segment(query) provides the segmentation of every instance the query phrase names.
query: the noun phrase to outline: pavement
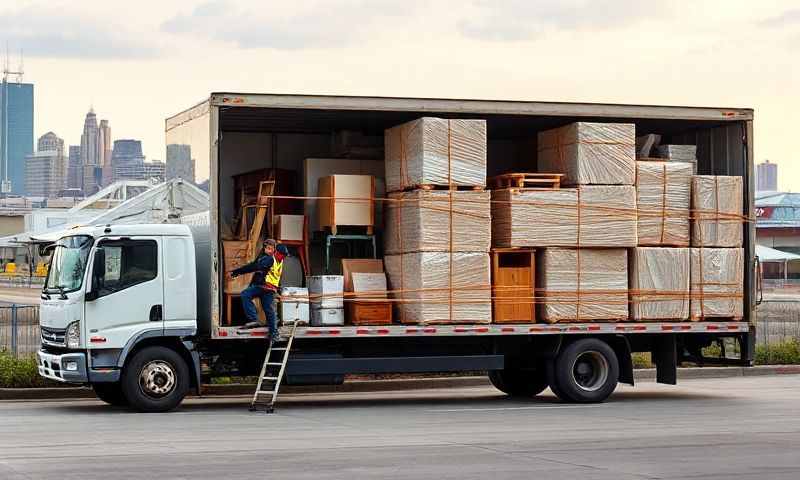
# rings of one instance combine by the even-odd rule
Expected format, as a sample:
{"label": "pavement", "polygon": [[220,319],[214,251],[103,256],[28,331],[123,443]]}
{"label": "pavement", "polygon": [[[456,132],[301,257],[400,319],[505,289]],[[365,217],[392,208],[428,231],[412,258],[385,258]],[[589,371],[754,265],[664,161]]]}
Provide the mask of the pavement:
{"label": "pavement", "polygon": [[20,288],[0,287],[0,303],[27,305],[40,305],[41,288]]}
{"label": "pavement", "polygon": [[607,403],[594,405],[560,404],[549,392],[530,400],[509,399],[490,387],[364,393],[298,394],[283,397],[274,416],[248,412],[243,397],[188,400],[179,410],[166,414],[136,414],[91,400],[0,402],[0,479],[216,479],[291,478],[295,479],[414,478],[460,479],[514,478],[603,480],[700,478],[707,479],[800,479],[800,459],[796,447],[800,442],[800,374],[687,380],[676,387],[644,382],[634,388],[621,386]]}

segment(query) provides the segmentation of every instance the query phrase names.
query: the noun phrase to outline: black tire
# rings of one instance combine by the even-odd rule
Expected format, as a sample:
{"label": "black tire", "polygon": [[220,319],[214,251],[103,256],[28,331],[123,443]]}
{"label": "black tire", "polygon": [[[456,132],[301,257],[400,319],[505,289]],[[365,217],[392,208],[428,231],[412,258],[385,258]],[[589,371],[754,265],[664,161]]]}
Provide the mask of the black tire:
{"label": "black tire", "polygon": [[568,397],[565,394],[558,384],[557,379],[555,373],[555,361],[554,359],[547,362],[546,371],[547,375],[548,385],[553,394],[559,399],[566,402],[571,402],[572,400]]}
{"label": "black tire", "polygon": [[507,369],[505,370],[494,370],[489,372],[489,378],[491,382],[497,389],[510,396],[519,397],[532,397],[538,395],[548,387],[546,376],[542,370],[531,370]]}
{"label": "black tire", "polygon": [[616,388],[619,376],[619,364],[615,353],[609,345],[598,339],[589,338],[578,340],[570,344],[559,353],[552,365],[552,371],[550,375],[550,386],[561,400],[579,403],[596,403],[604,401],[611,395]]}
{"label": "black tire", "polygon": [[92,387],[97,397],[104,402],[113,406],[127,406],[128,402],[123,393],[121,386],[119,382],[114,382],[110,383],[96,383],[92,385]]}
{"label": "black tire", "polygon": [[157,346],[144,348],[135,354],[126,365],[122,374],[121,383],[123,392],[130,406],[137,411],[146,412],[164,412],[172,410],[178,406],[189,391],[190,385],[188,365],[179,354],[168,348]]}

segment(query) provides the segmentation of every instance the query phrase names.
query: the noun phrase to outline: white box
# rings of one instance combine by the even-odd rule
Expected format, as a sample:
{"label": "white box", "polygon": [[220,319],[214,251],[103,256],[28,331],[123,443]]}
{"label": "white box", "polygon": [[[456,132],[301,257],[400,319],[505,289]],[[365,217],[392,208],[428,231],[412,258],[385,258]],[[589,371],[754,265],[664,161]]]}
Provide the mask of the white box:
{"label": "white box", "polygon": [[344,325],[344,312],[343,308],[313,308],[311,311],[311,326],[339,326]]}
{"label": "white box", "polygon": [[379,298],[387,298],[387,281],[385,273],[368,273],[354,272],[350,275],[352,276],[353,292],[359,294],[355,296],[360,299]]}
{"label": "white box", "polygon": [[309,323],[309,311],[308,288],[287,287],[283,287],[280,292],[281,299],[280,306],[280,318],[284,324],[291,324],[297,321],[304,323]]}
{"label": "white box", "polygon": [[310,276],[306,279],[312,308],[318,309],[323,308],[343,308],[344,277],[340,275],[322,275],[320,276]]}
{"label": "white box", "polygon": [[275,226],[276,236],[276,240],[281,241],[304,241],[304,215],[276,215]]}

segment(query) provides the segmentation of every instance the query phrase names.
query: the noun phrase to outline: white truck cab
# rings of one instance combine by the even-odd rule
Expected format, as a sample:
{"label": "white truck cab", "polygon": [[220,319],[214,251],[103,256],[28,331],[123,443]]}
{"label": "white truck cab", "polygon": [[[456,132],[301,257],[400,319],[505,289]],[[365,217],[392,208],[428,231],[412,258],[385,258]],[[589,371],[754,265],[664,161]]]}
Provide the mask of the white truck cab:
{"label": "white truck cab", "polygon": [[169,410],[179,403],[192,385],[197,385],[198,361],[190,340],[197,331],[197,300],[195,250],[191,231],[187,225],[161,224],[109,225],[77,228],[69,231],[54,243],[50,269],[42,293],[40,312],[42,347],[38,354],[38,369],[42,376],[60,382],[91,384],[101,399],[113,404],[129,404],[135,408],[147,411]]}

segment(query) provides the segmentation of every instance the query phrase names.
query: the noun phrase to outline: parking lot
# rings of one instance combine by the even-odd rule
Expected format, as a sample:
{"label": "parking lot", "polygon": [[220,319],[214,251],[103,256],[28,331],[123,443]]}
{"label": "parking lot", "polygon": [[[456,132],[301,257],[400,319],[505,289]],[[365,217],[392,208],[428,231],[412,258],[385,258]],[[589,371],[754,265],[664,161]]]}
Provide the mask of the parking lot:
{"label": "parking lot", "polygon": [[795,448],[800,442],[800,375],[683,381],[679,387],[643,383],[635,388],[621,387],[608,403],[596,405],[566,405],[548,394],[533,400],[509,400],[490,387],[352,394],[308,394],[285,397],[274,416],[248,413],[244,397],[188,400],[180,410],[169,414],[137,414],[89,400],[24,402],[0,402],[0,478],[7,480],[28,479],[159,478],[223,479],[280,478],[500,478],[663,479],[697,477],[707,479],[800,479],[800,459]]}

